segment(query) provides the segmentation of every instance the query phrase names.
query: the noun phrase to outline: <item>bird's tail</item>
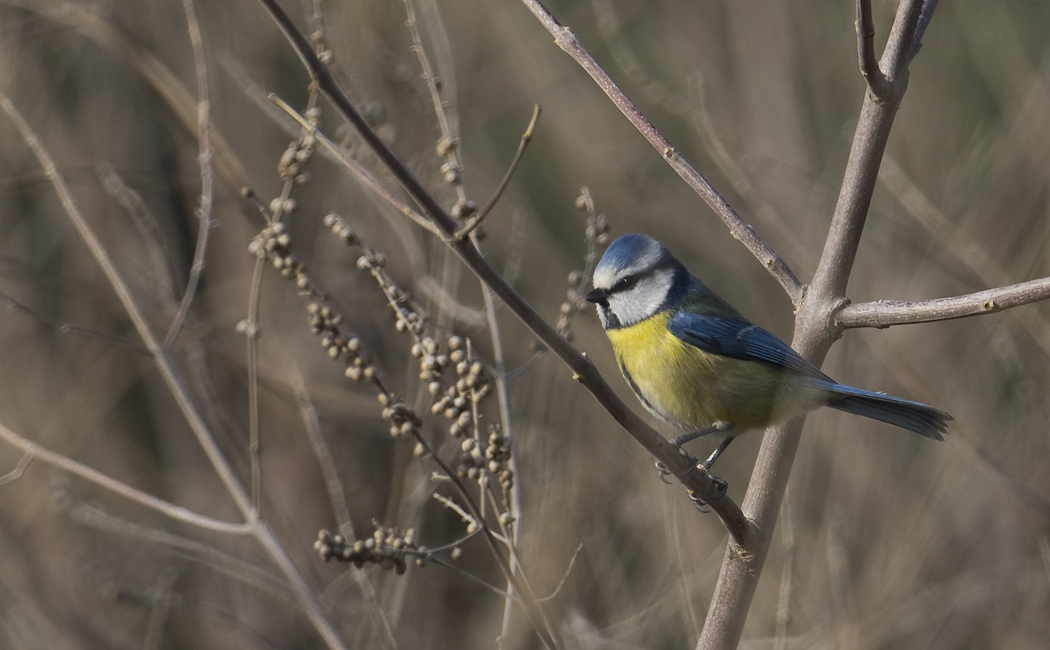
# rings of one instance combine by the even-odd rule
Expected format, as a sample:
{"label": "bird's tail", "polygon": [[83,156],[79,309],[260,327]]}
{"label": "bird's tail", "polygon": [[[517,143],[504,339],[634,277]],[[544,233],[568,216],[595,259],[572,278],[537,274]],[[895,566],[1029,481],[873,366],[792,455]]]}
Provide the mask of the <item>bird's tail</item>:
{"label": "bird's tail", "polygon": [[826,406],[853,414],[860,415],[907,429],[936,440],[943,440],[943,435],[947,433],[947,422],[953,418],[947,413],[926,404],[829,382],[824,388],[835,395]]}

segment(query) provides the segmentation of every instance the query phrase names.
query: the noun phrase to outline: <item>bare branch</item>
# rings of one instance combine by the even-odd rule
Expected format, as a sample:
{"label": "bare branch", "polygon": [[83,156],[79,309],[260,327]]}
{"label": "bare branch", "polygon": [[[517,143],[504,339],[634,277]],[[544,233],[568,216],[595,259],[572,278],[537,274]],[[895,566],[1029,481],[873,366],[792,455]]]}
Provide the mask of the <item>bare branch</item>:
{"label": "bare branch", "polygon": [[802,298],[803,286],[784,260],[760,237],[751,225],[744,221],[717,190],[645,116],[589,54],[569,28],[565,27],[537,0],[523,0],[524,3],[555,39],[555,43],[575,60],[587,72],[614,104],[679,175],[709,206],[726,224],[732,236],[743,243],[747,248],[779,282],[787,293],[793,304],[797,306]]}
{"label": "bare branch", "polygon": [[887,98],[890,91],[890,86],[878,63],[874,48],[874,39],[875,31],[871,9],[871,0],[857,0],[857,13],[856,26],[861,74],[865,77],[871,92],[878,98],[883,99]]}
{"label": "bare branch", "polygon": [[531,119],[526,130],[521,137],[518,149],[506,173],[489,200],[479,211],[472,216],[460,231],[456,233],[455,237],[461,239],[466,237],[479,226],[498,201],[514,174],[532,137],[533,132],[537,124],[541,111],[541,107],[536,105]]}
{"label": "bare branch", "polygon": [[98,486],[129,500],[162,513],[176,520],[205,529],[224,533],[243,534],[252,532],[254,523],[233,523],[221,521],[197,513],[163,500],[116,480],[101,472],[26,439],[0,422],[0,439],[21,450],[24,454],[15,471],[2,477],[4,483],[18,477],[31,460],[35,459],[83,478]]}
{"label": "bare branch", "polygon": [[0,92],[0,105],[11,119],[44,170],[71,221],[105,275],[150,353],[194,432],[231,496],[246,519],[254,519],[251,504],[242,486],[220,450],[202,416],[191,399],[189,392],[167,352],[152,332],[129,287],[104,246],[86,220],[54,162],[38,136],[6,95]]}
{"label": "bare branch", "polygon": [[835,315],[835,323],[843,328],[871,327],[884,328],[897,325],[931,322],[995,313],[1008,309],[1050,299],[1050,277],[959,296],[920,301],[879,301],[847,305]]}
{"label": "bare branch", "polygon": [[[88,9],[89,5],[51,0],[5,0],[5,4],[10,4],[38,14],[54,22],[66,25],[110,51],[116,54],[127,63],[176,119],[177,124],[193,137],[197,139],[197,103],[176,75],[159,59],[139,46],[99,15],[96,9]],[[223,136],[212,126],[210,145],[216,170],[227,186],[238,189],[248,185],[247,173]]]}
{"label": "bare branch", "polygon": [[211,217],[214,193],[213,186],[212,155],[210,141],[210,107],[207,70],[200,29],[192,0],[182,0],[187,20],[187,26],[193,52],[198,90],[197,113],[197,136],[199,152],[198,159],[202,183],[200,205],[197,216],[200,222],[196,246],[187,284],[182,300],[164,341],[164,348],[171,348],[175,341],[188,314],[202,274],[209,235],[212,226]]}

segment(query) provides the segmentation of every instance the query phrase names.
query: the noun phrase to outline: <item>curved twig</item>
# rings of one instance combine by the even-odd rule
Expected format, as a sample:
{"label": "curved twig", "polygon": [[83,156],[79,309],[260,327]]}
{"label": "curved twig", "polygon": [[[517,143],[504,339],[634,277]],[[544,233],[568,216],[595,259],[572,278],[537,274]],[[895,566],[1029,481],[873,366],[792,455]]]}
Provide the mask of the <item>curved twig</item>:
{"label": "curved twig", "polygon": [[521,137],[518,149],[505,175],[494,191],[488,202],[476,213],[472,215],[465,225],[454,235],[458,240],[466,237],[478,227],[499,200],[517,168],[531,139],[541,113],[541,107],[537,103],[534,107],[533,114],[525,131]]}
{"label": "curved twig", "polygon": [[351,158],[344,149],[333,142],[296,110],[275,94],[270,94],[269,99],[294,119],[308,132],[322,143],[337,160],[369,188],[400,212],[411,219],[414,223],[436,235],[442,236],[441,231],[436,228],[432,222],[428,220],[411,207],[397,198],[388,190],[366,169]]}

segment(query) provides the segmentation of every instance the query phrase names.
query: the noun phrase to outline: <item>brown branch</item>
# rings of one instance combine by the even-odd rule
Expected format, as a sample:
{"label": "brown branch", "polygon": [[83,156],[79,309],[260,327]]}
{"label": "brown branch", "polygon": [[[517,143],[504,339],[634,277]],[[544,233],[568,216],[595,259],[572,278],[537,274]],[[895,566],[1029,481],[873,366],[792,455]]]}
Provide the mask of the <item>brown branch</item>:
{"label": "brown branch", "polygon": [[648,119],[589,54],[569,28],[565,27],[537,0],[522,0],[528,8],[555,39],[555,43],[575,60],[592,78],[630,122],[663,157],[671,167],[708,205],[725,223],[733,237],[740,241],[760,261],[782,286],[795,306],[799,306],[803,293],[803,286],[787,264],[757,233],[751,225],[744,221],[726,200],[710,183]]}
{"label": "brown branch", "polygon": [[1008,309],[1050,299],[1050,277],[958,296],[920,301],[879,301],[847,305],[835,315],[836,326],[843,328],[855,328],[864,327],[885,328],[896,325],[932,322],[995,313]]}
{"label": "brown branch", "polygon": [[506,173],[487,203],[469,219],[462,229],[455,234],[456,239],[463,239],[476,229],[494,207],[505,190],[518,166],[528,145],[531,141],[533,132],[537,124],[542,109],[537,103],[534,107],[534,112],[526,130],[521,137],[518,149]]}

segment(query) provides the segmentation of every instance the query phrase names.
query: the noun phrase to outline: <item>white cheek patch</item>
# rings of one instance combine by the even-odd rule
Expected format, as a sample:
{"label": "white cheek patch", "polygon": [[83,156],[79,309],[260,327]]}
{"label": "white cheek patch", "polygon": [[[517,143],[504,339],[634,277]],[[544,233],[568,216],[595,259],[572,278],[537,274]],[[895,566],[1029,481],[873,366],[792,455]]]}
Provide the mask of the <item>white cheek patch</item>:
{"label": "white cheek patch", "polygon": [[611,294],[608,299],[609,308],[616,316],[622,326],[632,325],[648,318],[655,314],[664,303],[672,286],[674,278],[673,270],[669,268],[663,268],[652,272],[642,277],[632,289]]}

